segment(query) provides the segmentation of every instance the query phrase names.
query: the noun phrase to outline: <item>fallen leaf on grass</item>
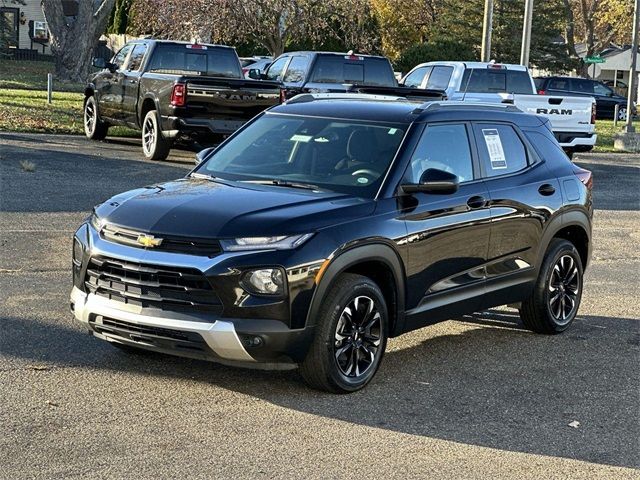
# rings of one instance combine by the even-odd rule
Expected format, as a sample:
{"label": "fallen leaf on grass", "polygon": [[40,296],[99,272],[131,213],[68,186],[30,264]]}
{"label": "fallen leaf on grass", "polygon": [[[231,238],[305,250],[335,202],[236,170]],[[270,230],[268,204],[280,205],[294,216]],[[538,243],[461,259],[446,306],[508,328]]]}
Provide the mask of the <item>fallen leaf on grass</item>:
{"label": "fallen leaf on grass", "polygon": [[34,172],[36,168],[36,167],[35,163],[25,160],[20,160],[20,165],[22,169],[23,170],[27,172]]}
{"label": "fallen leaf on grass", "polygon": [[580,426],[580,422],[574,420],[568,424],[569,427],[576,428],[576,429]]}
{"label": "fallen leaf on grass", "polygon": [[59,405],[58,403],[48,400],[47,399],[46,404],[53,407],[58,407]]}
{"label": "fallen leaf on grass", "polygon": [[49,370],[49,367],[45,365],[29,365],[25,368],[32,370],[39,371],[44,371]]}

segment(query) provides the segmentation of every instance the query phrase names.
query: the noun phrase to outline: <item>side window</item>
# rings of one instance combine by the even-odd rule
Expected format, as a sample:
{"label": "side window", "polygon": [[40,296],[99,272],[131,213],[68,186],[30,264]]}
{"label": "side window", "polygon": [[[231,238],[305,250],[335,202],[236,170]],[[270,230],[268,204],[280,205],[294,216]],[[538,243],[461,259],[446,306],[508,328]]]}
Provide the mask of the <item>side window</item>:
{"label": "side window", "polygon": [[449,81],[453,72],[453,67],[447,66],[435,66],[432,71],[429,77],[425,89],[439,89],[443,90],[448,87]]}
{"label": "side window", "polygon": [[137,44],[133,49],[127,66],[128,70],[133,71],[138,71],[141,65],[147,50],[147,44]]}
{"label": "side window", "polygon": [[430,67],[421,67],[416,69],[407,76],[404,81],[404,86],[411,88],[417,88],[421,87],[422,83],[427,72],[427,70],[430,70]]}
{"label": "side window", "polygon": [[570,90],[569,83],[568,79],[552,79],[549,83],[548,87],[546,88],[553,90],[557,90],[566,91]]}
{"label": "side window", "polygon": [[575,78],[571,80],[572,86],[571,90],[578,93],[587,94],[593,94],[594,92],[593,81],[582,79],[575,79]]}
{"label": "side window", "polygon": [[526,149],[523,143],[513,127],[507,125],[491,124],[480,124],[474,126],[478,144],[480,160],[483,165],[487,177],[493,177],[512,173],[523,169],[528,165]]}
{"label": "side window", "polygon": [[118,70],[122,68],[127,56],[131,50],[134,44],[127,44],[114,56],[111,62],[112,64],[116,65]]}
{"label": "side window", "polygon": [[266,80],[279,80],[286,64],[289,60],[290,57],[282,57],[272,63],[266,73]]}
{"label": "side window", "polygon": [[428,169],[437,169],[446,171],[457,175],[460,182],[468,181],[473,179],[472,158],[466,126],[462,124],[444,124],[440,125],[428,125],[423,133],[418,145],[412,156],[409,173],[410,179],[413,183],[418,183],[423,172]]}
{"label": "side window", "polygon": [[595,84],[594,82],[594,93],[598,95],[607,96],[612,94],[613,92],[610,88],[605,85],[596,82]]}
{"label": "side window", "polygon": [[297,83],[302,81],[306,72],[309,63],[307,57],[299,56],[294,56],[288,66],[285,74],[283,80],[285,82]]}

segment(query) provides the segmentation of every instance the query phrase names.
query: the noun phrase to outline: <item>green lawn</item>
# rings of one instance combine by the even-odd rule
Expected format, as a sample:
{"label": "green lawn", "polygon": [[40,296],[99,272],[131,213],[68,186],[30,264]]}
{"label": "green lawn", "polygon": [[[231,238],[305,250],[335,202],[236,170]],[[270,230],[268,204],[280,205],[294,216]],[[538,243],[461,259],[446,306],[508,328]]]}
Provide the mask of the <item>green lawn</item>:
{"label": "green lawn", "polygon": [[[624,122],[619,122],[615,128],[613,120],[596,120],[596,132],[598,135],[597,144],[594,150],[596,152],[619,152],[619,150],[614,150],[614,135],[622,130],[624,126]],[[633,122],[636,131],[640,133],[640,121],[637,120]]]}
{"label": "green lawn", "polygon": [[[83,94],[72,92],[54,92],[52,104],[47,104],[47,95],[45,91],[0,88],[0,131],[29,132],[35,133],[84,134],[82,121],[83,101]],[[136,131],[123,127],[112,127],[109,131],[109,136],[132,137],[140,135]]]}
{"label": "green lawn", "polygon": [[[55,67],[54,63],[41,61],[20,61],[0,59],[0,89],[12,89],[47,90],[47,73],[54,73]],[[83,84],[62,82],[56,80],[54,75],[54,91],[73,92],[81,92],[85,89]]]}

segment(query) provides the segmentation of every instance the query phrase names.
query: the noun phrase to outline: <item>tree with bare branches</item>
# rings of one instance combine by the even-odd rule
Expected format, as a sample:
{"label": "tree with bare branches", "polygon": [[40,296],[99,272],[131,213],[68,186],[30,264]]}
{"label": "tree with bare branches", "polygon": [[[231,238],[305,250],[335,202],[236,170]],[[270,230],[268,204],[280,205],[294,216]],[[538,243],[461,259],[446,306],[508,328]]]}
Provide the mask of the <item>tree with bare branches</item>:
{"label": "tree with bare branches", "polygon": [[81,82],[86,81],[90,72],[93,52],[99,38],[104,32],[116,0],[83,0],[78,3],[78,13],[76,17],[66,17],[61,0],[42,0],[42,8],[50,33],[50,47],[55,58],[56,76],[61,80]]}

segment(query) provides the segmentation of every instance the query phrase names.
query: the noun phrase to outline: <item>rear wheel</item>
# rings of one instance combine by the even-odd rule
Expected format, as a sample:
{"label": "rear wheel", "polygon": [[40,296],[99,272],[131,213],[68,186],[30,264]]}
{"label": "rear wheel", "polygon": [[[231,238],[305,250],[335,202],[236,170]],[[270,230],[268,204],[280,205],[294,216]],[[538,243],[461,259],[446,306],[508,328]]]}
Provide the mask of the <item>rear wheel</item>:
{"label": "rear wheel", "polygon": [[574,245],[567,240],[559,239],[553,239],[547,251],[537,281],[531,296],[527,300],[523,301],[520,310],[520,315],[525,327],[538,333],[555,334],[566,330],[576,317],[581,299],[583,284],[583,269],[580,256]]}
{"label": "rear wheel", "polygon": [[152,160],[163,160],[167,158],[171,147],[172,142],[169,140],[164,138],[159,127],[159,118],[156,110],[150,110],[144,117],[142,129],[142,147],[145,158]]}
{"label": "rear wheel", "polygon": [[86,99],[84,109],[83,119],[85,135],[92,140],[104,140],[107,136],[109,125],[103,122],[100,118],[95,97],[91,96]]}
{"label": "rear wheel", "polygon": [[626,121],[627,119],[627,108],[622,106],[621,106],[618,111],[617,121]]}
{"label": "rear wheel", "polygon": [[313,388],[336,393],[349,393],[363,388],[374,376],[379,366],[386,347],[388,326],[388,315],[385,300],[378,286],[369,278],[353,274],[343,274],[338,279],[324,300],[318,316],[315,337],[307,356],[300,367],[300,372],[307,383]]}

